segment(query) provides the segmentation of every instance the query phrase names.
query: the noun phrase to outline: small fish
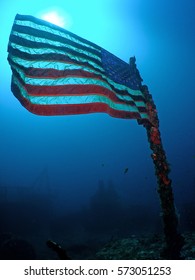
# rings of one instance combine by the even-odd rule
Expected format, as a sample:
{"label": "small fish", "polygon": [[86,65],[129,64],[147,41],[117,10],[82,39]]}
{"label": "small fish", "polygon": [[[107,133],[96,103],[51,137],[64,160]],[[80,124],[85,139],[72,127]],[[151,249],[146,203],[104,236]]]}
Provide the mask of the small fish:
{"label": "small fish", "polygon": [[125,174],[128,172],[128,168],[125,168],[124,173]]}

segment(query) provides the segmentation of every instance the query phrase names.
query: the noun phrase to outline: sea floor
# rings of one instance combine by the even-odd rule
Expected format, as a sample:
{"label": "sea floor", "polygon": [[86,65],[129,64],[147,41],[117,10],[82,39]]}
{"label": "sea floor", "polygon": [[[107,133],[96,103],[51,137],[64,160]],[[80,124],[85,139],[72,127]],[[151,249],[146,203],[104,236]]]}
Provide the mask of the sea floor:
{"label": "sea floor", "polygon": [[[157,260],[161,259],[161,253],[165,245],[162,235],[158,235],[148,235],[136,237],[137,236],[133,235],[128,238],[112,241],[105,245],[100,251],[95,254],[98,259],[111,260],[123,260],[127,259],[136,260]],[[185,239],[185,243],[182,249],[181,254],[181,259],[191,260],[195,259],[195,232],[187,232],[182,235]]]}
{"label": "sea floor", "polygon": [[[80,237],[80,239],[75,236],[71,238],[65,239],[61,236],[52,241],[60,245],[61,248],[65,250],[69,258],[73,260],[157,260],[162,259],[161,254],[165,245],[162,234],[146,234],[141,234],[137,235],[133,234],[124,238],[113,238],[109,239],[104,236],[100,236],[98,235],[89,237],[84,239]],[[42,234],[19,238],[13,238],[8,235],[6,240],[0,239],[0,256],[2,260],[5,252],[8,257],[4,259],[30,259],[32,255],[35,259],[42,260],[60,260],[59,256],[55,250],[53,250],[46,245],[47,240],[46,236],[47,234],[42,233]],[[195,232],[188,232],[182,233],[185,240],[184,246],[182,247],[181,254],[181,258],[187,260],[195,260]],[[19,248],[19,253],[15,250]]]}
{"label": "sea floor", "polygon": [[[110,240],[105,241],[104,237],[102,238],[97,236],[94,238],[87,240],[78,242],[72,242],[72,244],[67,243],[62,240],[61,244],[62,248],[66,249],[68,255],[71,259],[80,260],[85,259],[93,260],[97,259],[102,260],[156,260],[162,259],[161,254],[165,245],[164,240],[162,234],[147,234],[143,235],[131,235],[126,238],[113,238]],[[181,235],[186,239],[181,251],[181,258],[187,260],[195,260],[195,232],[186,232]],[[50,252],[48,248],[42,248],[40,255],[40,259],[58,259],[58,255],[54,252]]]}

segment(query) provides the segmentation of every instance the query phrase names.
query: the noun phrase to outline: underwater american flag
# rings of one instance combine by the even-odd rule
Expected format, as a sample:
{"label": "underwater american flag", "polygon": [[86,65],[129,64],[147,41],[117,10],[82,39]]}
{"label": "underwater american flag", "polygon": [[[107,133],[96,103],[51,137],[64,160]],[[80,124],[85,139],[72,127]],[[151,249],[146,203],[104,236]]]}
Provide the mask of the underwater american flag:
{"label": "underwater american flag", "polygon": [[31,16],[21,15],[17,14],[14,21],[9,40],[8,49],[8,60],[12,70],[12,82],[11,87],[12,91],[24,107],[33,113],[40,115],[65,115],[104,112],[114,117],[136,119],[143,121],[148,119],[145,99],[140,89],[141,85],[140,79],[135,74],[130,65],[99,46],[72,33],[62,28],[50,23]]}

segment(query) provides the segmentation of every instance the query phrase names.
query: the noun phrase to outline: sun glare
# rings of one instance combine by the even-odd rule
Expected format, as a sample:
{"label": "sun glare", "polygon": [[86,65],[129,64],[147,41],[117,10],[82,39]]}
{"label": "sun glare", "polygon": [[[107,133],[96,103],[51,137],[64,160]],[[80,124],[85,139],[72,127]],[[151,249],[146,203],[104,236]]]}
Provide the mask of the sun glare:
{"label": "sun glare", "polygon": [[38,17],[44,20],[59,26],[65,28],[69,28],[71,23],[70,16],[61,10],[57,9],[52,9],[39,13]]}
{"label": "sun glare", "polygon": [[63,17],[59,16],[57,12],[55,11],[51,11],[53,12],[50,12],[46,14],[43,15],[42,18],[43,19],[47,21],[57,25],[61,27],[65,27],[65,21]]}

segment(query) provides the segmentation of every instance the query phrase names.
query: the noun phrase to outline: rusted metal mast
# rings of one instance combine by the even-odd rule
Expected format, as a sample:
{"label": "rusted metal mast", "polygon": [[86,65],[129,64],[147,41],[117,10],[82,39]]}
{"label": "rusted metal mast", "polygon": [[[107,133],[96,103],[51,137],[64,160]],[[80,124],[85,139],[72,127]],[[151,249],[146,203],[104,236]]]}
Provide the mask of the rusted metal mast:
{"label": "rusted metal mast", "polygon": [[158,188],[158,192],[160,200],[162,212],[163,227],[165,238],[166,246],[160,256],[165,259],[181,259],[181,249],[184,244],[184,239],[182,235],[178,232],[178,218],[175,207],[174,201],[174,197],[172,187],[172,181],[169,177],[170,170],[169,165],[167,161],[165,152],[163,148],[159,126],[159,121],[157,113],[156,107],[146,85],[141,85],[142,79],[136,66],[135,61],[135,56],[130,59],[130,65],[140,84],[140,88],[144,96],[146,101],[149,118],[149,123],[141,123],[138,119],[138,123],[143,125],[146,128],[148,140],[152,151],[151,157],[152,157],[155,168],[155,174],[157,178]]}

